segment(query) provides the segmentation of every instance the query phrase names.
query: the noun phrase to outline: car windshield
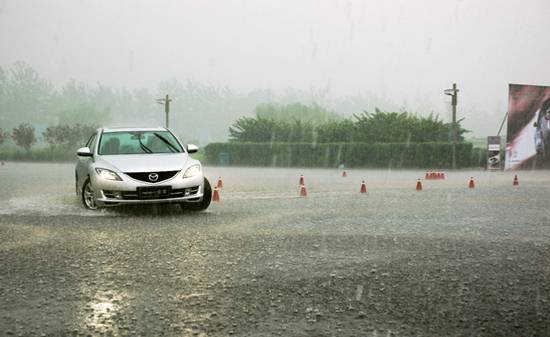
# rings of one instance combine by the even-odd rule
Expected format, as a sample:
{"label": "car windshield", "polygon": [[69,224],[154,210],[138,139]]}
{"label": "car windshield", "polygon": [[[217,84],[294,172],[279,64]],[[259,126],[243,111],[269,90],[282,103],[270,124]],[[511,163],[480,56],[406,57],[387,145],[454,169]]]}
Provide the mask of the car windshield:
{"label": "car windshield", "polygon": [[101,155],[114,155],[137,154],[182,153],[183,151],[181,145],[169,131],[127,131],[125,132],[104,132],[101,137],[98,152]]}

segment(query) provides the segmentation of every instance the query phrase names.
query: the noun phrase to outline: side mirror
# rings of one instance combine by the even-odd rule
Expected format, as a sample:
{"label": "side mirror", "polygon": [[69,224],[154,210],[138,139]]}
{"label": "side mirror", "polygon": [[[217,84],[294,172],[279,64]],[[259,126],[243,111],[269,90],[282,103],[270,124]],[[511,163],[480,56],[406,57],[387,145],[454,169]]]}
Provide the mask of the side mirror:
{"label": "side mirror", "polygon": [[92,157],[93,155],[89,147],[83,147],[77,150],[77,156],[82,157]]}
{"label": "side mirror", "polygon": [[197,146],[193,144],[188,144],[187,147],[187,152],[190,153],[194,153],[198,152],[199,149],[198,146]]}

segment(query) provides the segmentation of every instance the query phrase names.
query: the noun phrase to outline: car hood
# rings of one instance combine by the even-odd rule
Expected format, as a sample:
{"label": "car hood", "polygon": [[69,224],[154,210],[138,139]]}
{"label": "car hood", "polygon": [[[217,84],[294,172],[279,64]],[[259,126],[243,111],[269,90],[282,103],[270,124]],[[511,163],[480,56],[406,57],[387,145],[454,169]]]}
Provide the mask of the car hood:
{"label": "car hood", "polygon": [[182,170],[185,166],[189,158],[187,153],[179,153],[175,154],[156,154],[134,155],[106,155],[102,156],[96,160],[96,167],[106,166],[104,168],[112,168],[121,172],[127,173],[140,172],[157,172]]}

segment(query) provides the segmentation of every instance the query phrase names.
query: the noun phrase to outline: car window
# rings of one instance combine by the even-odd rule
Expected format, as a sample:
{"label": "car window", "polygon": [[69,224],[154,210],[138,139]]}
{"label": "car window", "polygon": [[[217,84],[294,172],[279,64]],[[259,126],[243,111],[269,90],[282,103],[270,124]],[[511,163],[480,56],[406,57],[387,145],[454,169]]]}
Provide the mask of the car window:
{"label": "car window", "polygon": [[86,142],[86,147],[90,148],[90,151],[93,153],[95,149],[95,147],[96,141],[95,143],[96,138],[96,134],[94,133],[89,139],[87,143]]}
{"label": "car window", "polygon": [[100,145],[98,153],[102,155],[144,154],[167,153],[180,153],[184,151],[179,143],[171,133],[167,131],[134,131],[130,132],[109,132],[103,133],[100,141]]}

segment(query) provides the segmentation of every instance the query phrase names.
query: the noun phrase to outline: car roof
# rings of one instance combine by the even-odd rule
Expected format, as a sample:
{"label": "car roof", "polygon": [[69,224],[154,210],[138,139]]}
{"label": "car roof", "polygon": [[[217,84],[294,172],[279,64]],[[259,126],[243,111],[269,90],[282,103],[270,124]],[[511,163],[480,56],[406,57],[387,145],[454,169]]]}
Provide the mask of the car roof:
{"label": "car roof", "polygon": [[167,129],[163,127],[104,127],[106,128],[102,128],[103,132],[120,132],[139,131],[166,131]]}

